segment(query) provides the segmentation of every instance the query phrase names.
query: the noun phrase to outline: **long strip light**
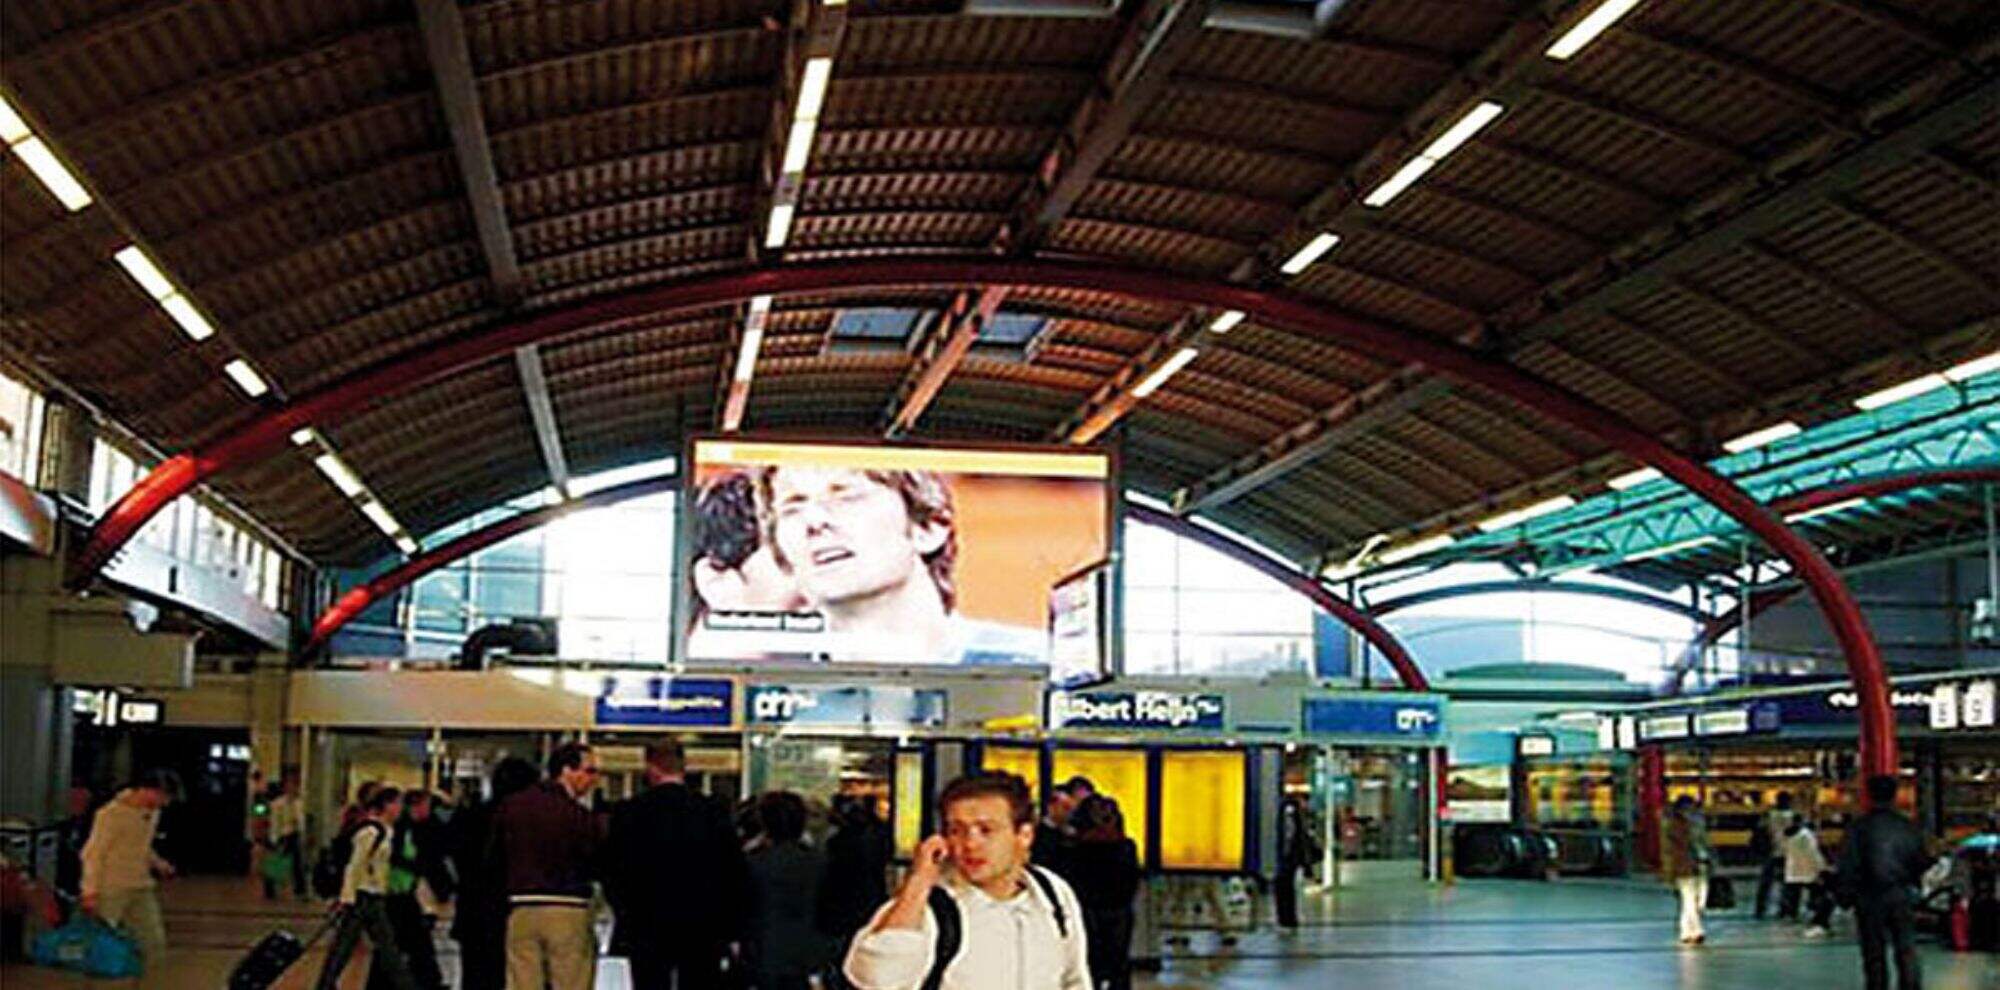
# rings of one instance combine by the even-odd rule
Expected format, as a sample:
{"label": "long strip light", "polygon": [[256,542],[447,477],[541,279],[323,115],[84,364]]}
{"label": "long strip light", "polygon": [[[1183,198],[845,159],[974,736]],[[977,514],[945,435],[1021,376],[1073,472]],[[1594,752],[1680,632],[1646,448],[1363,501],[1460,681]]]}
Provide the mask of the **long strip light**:
{"label": "long strip light", "polygon": [[1151,372],[1138,385],[1133,392],[1134,398],[1145,398],[1149,396],[1199,355],[1198,349],[1193,347],[1184,347]]}
{"label": "long strip light", "polygon": [[1483,101],[1468,110],[1444,132],[1415,157],[1401,167],[1387,180],[1378,185],[1363,200],[1364,205],[1377,208],[1387,205],[1445,158],[1455,151],[1504,112],[1504,106],[1490,101]]}
{"label": "long strip light", "polygon": [[230,361],[224,366],[224,373],[250,398],[260,398],[269,391],[268,382],[244,359],[238,358]]}
{"label": "long strip light", "polygon": [[1634,8],[1641,0],[1605,0],[1556,40],[1545,52],[1546,57],[1555,60],[1566,60],[1572,57]]}
{"label": "long strip light", "polygon": [[1961,383],[1978,376],[2000,369],[2000,350],[1984,356],[1967,361],[1948,369],[1942,373],[1945,378],[1955,383]]}
{"label": "long strip light", "polygon": [[735,366],[733,378],[736,382],[748,383],[754,375],[755,365],[762,345],[772,299],[771,295],[758,295],[751,300]]}
{"label": "long strip light", "polygon": [[1774,442],[1796,436],[1804,431],[1796,422],[1786,421],[1727,440],[1723,444],[1724,449],[1734,454],[1738,454],[1762,447]]}
{"label": "long strip light", "polygon": [[194,341],[203,341],[214,334],[214,327],[194,306],[189,298],[181,292],[144,250],[136,245],[129,245],[114,253],[113,259],[174,321]]}
{"label": "long strip light", "polygon": [[314,460],[314,465],[346,496],[353,498],[365,492],[365,487],[358,477],[331,450],[319,454]]}
{"label": "long strip light", "polygon": [[1213,318],[1208,327],[1209,331],[1218,334],[1225,334],[1237,326],[1246,318],[1246,314],[1239,310],[1227,310]]}
{"label": "long strip light", "polygon": [[1862,411],[1872,411],[1949,386],[1951,382],[1941,374],[1932,373],[1869,394],[1855,400],[1854,405]]}
{"label": "long strip light", "polygon": [[1670,544],[1652,548],[1629,555],[1623,559],[1627,563],[1642,561],[1720,542],[1715,536],[1709,535],[1685,540]]}
{"label": "long strip light", "polygon": [[1606,483],[1610,488],[1616,491],[1626,491],[1644,484],[1663,478],[1665,476],[1658,469],[1647,467],[1610,478]]}
{"label": "long strip light", "polygon": [[1858,497],[1784,516],[1784,521],[1788,523],[1795,523],[1830,514],[1841,512],[1862,506],[1869,500],[1865,498]]}
{"label": "long strip light", "polygon": [[1456,539],[1446,532],[1381,553],[1377,558],[1381,565],[1393,565],[1452,545]]}
{"label": "long strip light", "polygon": [[1282,264],[1280,269],[1283,274],[1290,275],[1300,274],[1339,243],[1339,236],[1329,232],[1321,232],[1296,252]]}
{"label": "long strip light", "polygon": [[830,82],[833,58],[829,56],[817,56],[806,60],[800,79],[800,83],[775,189],[764,241],[766,247],[772,249],[782,248],[788,241],[803,183],[803,178],[816,136],[817,126]]}
{"label": "long strip light", "polygon": [[1577,500],[1570,496],[1564,495],[1548,499],[1522,508],[1499,514],[1476,524],[1482,532],[1491,533],[1504,530],[1537,517],[1571,508],[1577,504]]}
{"label": "long strip light", "polygon": [[56,157],[45,142],[31,130],[4,98],[0,98],[0,139],[23,163],[52,196],[71,212],[79,211],[92,204],[92,197],[75,177]]}
{"label": "long strip light", "polygon": [[313,465],[380,530],[394,541],[400,551],[408,555],[415,555],[421,547],[390,512],[379,497],[369,490],[359,477],[312,427],[305,427],[291,433],[290,440],[299,447],[317,446],[318,452],[313,458]]}

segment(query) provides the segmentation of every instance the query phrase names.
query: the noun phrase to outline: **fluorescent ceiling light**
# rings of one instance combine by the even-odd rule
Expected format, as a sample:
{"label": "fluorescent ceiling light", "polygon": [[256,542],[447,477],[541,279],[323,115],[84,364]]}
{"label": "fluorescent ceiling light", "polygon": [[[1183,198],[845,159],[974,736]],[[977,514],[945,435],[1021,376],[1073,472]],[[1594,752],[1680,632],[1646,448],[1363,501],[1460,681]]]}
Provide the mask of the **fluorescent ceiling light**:
{"label": "fluorescent ceiling light", "polygon": [[1962,382],[2000,368],[2000,350],[1985,356],[1956,365],[1943,372],[1943,376],[1952,382]]}
{"label": "fluorescent ceiling light", "polygon": [[227,363],[223,370],[245,394],[252,398],[260,397],[269,391],[267,383],[244,359],[238,358]]}
{"label": "fluorescent ceiling light", "polygon": [[1650,559],[1691,549],[1719,542],[1716,537],[1711,535],[1698,537],[1641,551],[1627,556],[1623,560],[1628,563]]}
{"label": "fluorescent ceiling light", "polygon": [[1399,547],[1380,554],[1377,560],[1384,565],[1392,565],[1441,549],[1454,543],[1455,539],[1449,534],[1440,534]]}
{"label": "fluorescent ceiling light", "polygon": [[807,60],[802,76],[798,100],[794,112],[794,121],[809,121],[816,120],[822,108],[830,79],[832,57],[816,57]]}
{"label": "fluorescent ceiling light", "polygon": [[766,294],[752,297],[749,304],[749,312],[754,317],[760,317],[769,313],[773,300],[773,296]]}
{"label": "fluorescent ceiling light", "polygon": [[1443,134],[1435,140],[1422,152],[1422,156],[1437,161],[1441,161],[1500,115],[1504,109],[1502,105],[1488,101],[1482,101],[1467,112]]}
{"label": "fluorescent ceiling light", "polygon": [[360,505],[362,513],[385,534],[393,537],[400,533],[402,528],[379,501],[370,500]]}
{"label": "fluorescent ceiling light", "polygon": [[1654,468],[1648,467],[1613,477],[1607,481],[1607,485],[1615,491],[1625,491],[1664,477],[1661,471]]}
{"label": "fluorescent ceiling light", "polygon": [[1371,207],[1381,207],[1393,200],[1435,165],[1437,161],[1421,156],[1410,160],[1389,179],[1379,185],[1364,198],[1364,205]]}
{"label": "fluorescent ceiling light", "polygon": [[1862,506],[1867,502],[1867,498],[1854,498],[1785,516],[1785,523],[1795,523],[1821,516],[1841,512]]}
{"label": "fluorescent ceiling light", "polygon": [[1198,349],[1193,347],[1184,347],[1153,371],[1135,388],[1133,393],[1136,398],[1148,397],[1195,358],[1198,354]]}
{"label": "fluorescent ceiling light", "polygon": [[14,145],[31,136],[32,132],[4,98],[0,98],[0,143]]}
{"label": "fluorescent ceiling light", "polygon": [[1247,315],[1241,310],[1227,310],[1216,316],[1211,322],[1208,328],[1211,333],[1225,334],[1242,322]]}
{"label": "fluorescent ceiling light", "polygon": [[420,546],[416,541],[406,534],[398,534],[396,538],[396,543],[400,551],[409,556],[414,556],[419,552]]}
{"label": "fluorescent ceiling light", "polygon": [[1504,530],[1537,517],[1573,507],[1577,504],[1575,498],[1565,495],[1549,499],[1515,510],[1497,515],[1477,524],[1477,528],[1484,532],[1490,533]]}
{"label": "fluorescent ceiling light", "polygon": [[1743,453],[1802,433],[1802,428],[1794,422],[1786,421],[1766,428],[1751,432],[1724,442],[1723,447],[1731,453]]}
{"label": "fluorescent ceiling light", "polygon": [[115,253],[113,259],[155,300],[162,300],[175,294],[178,290],[143,250],[136,245],[129,245]]}
{"label": "fluorescent ceiling light", "polygon": [[759,328],[746,328],[741,341],[734,374],[734,381],[747,383],[752,379],[756,362],[763,338],[763,330]]}
{"label": "fluorescent ceiling light", "polygon": [[817,126],[816,121],[811,119],[800,119],[792,124],[787,141],[786,149],[780,173],[787,175],[798,174],[803,172],[809,158]]}
{"label": "fluorescent ceiling light", "polygon": [[1853,405],[1864,411],[1871,411],[1948,386],[1951,382],[1940,374],[1929,374],[1870,394],[1855,400]]}
{"label": "fluorescent ceiling light", "polygon": [[38,137],[31,137],[12,145],[12,150],[47,189],[65,207],[73,213],[91,204],[92,198],[79,182]]}
{"label": "fluorescent ceiling light", "polygon": [[176,293],[160,301],[162,307],[173,321],[193,340],[198,341],[207,339],[215,333],[215,329],[184,295]]}
{"label": "fluorescent ceiling light", "polygon": [[1547,57],[1557,60],[1565,60],[1573,56],[1636,6],[1639,0],[1605,0],[1562,36],[1544,52]]}
{"label": "fluorescent ceiling light", "polygon": [[362,482],[335,454],[329,452],[316,456],[313,463],[343,494],[351,498],[361,493],[364,489]]}
{"label": "fluorescent ceiling light", "polygon": [[1302,272],[1339,243],[1340,238],[1333,233],[1323,232],[1316,236],[1281,265],[1281,272],[1288,275],[1295,275]]}
{"label": "fluorescent ceiling light", "polygon": [[305,427],[295,431],[290,435],[290,439],[293,444],[299,446],[307,445],[313,442],[314,438],[313,428]]}
{"label": "fluorescent ceiling light", "polygon": [[777,248],[785,246],[793,219],[795,207],[790,204],[778,204],[773,206],[770,213],[765,244],[767,248]]}

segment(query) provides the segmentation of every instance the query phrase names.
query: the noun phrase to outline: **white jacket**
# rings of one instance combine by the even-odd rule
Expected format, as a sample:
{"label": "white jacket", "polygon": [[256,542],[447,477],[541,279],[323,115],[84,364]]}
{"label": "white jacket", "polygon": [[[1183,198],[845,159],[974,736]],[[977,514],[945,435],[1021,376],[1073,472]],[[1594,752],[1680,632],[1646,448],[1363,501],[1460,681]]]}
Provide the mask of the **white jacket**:
{"label": "white jacket", "polygon": [[1815,834],[1810,827],[1802,827],[1786,838],[1782,848],[1785,863],[1784,879],[1787,884],[1808,884],[1817,882],[1827,866]]}
{"label": "white jacket", "polygon": [[380,896],[385,893],[389,874],[392,846],[392,829],[388,826],[370,819],[357,826],[352,836],[352,850],[344,872],[339,902],[343,904],[355,904],[359,892]]}
{"label": "white jacket", "polygon": [[153,873],[165,864],[152,851],[159,818],[159,811],[139,807],[130,801],[131,791],[126,790],[99,808],[95,814],[89,836],[81,852],[81,892],[86,895],[155,888]]}
{"label": "white jacket", "polygon": [[[1007,900],[997,900],[952,874],[941,885],[959,906],[964,939],[957,956],[944,973],[940,990],[1092,990],[1082,912],[1075,893],[1062,878],[1045,871],[1064,913],[1068,938],[1059,934],[1053,911],[1037,882],[1024,878],[1022,892]],[[874,929],[890,906],[882,906],[852,945],[842,968],[849,981],[862,990],[918,990],[932,965],[937,933],[936,919],[927,907],[921,929]]]}

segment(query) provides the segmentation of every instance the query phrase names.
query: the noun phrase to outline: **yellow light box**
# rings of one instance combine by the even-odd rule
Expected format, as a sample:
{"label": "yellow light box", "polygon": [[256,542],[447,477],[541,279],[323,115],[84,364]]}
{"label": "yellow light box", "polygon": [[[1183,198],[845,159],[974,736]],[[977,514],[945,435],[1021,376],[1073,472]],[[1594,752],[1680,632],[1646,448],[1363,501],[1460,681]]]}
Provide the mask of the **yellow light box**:
{"label": "yellow light box", "polygon": [[894,840],[896,857],[912,859],[922,838],[922,820],[924,801],[923,754],[919,751],[900,751],[895,754],[893,799],[894,805]]}
{"label": "yellow light box", "polygon": [[1235,871],[1243,868],[1246,827],[1246,758],[1242,751],[1188,750],[1162,751],[1160,856],[1163,868]]}
{"label": "yellow light box", "polygon": [[1142,865],[1146,863],[1146,838],[1148,822],[1146,752],[1139,749],[1058,748],[1052,757],[1052,782],[1060,783],[1078,775],[1088,778],[1098,793],[1116,801],[1125,821],[1126,835],[1137,844]]}
{"label": "yellow light box", "polygon": [[1036,747],[996,745],[989,744],[984,747],[981,758],[981,769],[988,771],[1003,771],[1017,775],[1025,781],[1038,803],[1042,800],[1042,782],[1040,778],[1040,749]]}

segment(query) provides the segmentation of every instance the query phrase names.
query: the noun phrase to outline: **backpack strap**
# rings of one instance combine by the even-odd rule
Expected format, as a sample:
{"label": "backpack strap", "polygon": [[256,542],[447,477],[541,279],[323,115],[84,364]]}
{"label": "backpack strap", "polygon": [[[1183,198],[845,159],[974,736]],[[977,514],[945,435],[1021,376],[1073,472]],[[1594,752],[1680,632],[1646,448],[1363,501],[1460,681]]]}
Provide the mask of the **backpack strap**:
{"label": "backpack strap", "polygon": [[962,917],[956,902],[942,886],[931,888],[928,899],[928,905],[937,926],[937,938],[934,947],[932,965],[921,986],[921,990],[940,990],[946,970],[959,953],[963,939]]}
{"label": "backpack strap", "polygon": [[1042,892],[1051,907],[1060,937],[1066,941],[1069,935],[1066,913],[1052,881],[1044,868],[1030,865],[1028,872]]}

